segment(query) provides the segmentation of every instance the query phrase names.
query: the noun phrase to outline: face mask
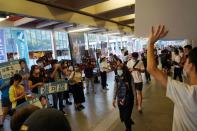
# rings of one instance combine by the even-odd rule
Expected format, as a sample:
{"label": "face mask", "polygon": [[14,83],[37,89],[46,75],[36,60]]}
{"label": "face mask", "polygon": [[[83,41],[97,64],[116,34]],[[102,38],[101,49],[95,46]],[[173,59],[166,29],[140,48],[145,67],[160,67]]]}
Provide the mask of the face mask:
{"label": "face mask", "polygon": [[117,70],[117,72],[118,76],[122,76],[123,72],[122,70]]}

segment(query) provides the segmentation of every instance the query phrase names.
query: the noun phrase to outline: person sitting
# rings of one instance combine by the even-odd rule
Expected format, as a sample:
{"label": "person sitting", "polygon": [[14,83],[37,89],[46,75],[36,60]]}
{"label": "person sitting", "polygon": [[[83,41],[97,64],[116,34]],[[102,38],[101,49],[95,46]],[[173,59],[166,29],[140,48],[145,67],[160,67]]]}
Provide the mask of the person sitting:
{"label": "person sitting", "polygon": [[174,109],[173,124],[172,131],[196,131],[197,129],[197,77],[197,58],[196,60],[197,54],[197,47],[192,49],[189,53],[185,63],[184,65],[184,69],[187,74],[189,78],[189,84],[180,82],[181,81],[174,80],[170,77],[169,77],[156,66],[156,62],[154,58],[154,47],[156,42],[167,35],[168,31],[166,31],[165,26],[159,26],[155,32],[155,30],[153,26],[152,29],[152,33],[150,34],[148,46],[148,64],[147,68],[149,72],[156,80],[157,81],[166,88],[166,96],[172,100],[174,104]]}

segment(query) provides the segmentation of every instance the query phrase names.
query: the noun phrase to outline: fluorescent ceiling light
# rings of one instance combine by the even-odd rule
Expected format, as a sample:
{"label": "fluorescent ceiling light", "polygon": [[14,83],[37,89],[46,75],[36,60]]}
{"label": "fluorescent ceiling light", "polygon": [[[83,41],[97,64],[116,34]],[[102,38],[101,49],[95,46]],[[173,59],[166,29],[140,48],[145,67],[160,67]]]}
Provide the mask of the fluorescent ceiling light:
{"label": "fluorescent ceiling light", "polygon": [[5,16],[7,17],[0,17],[0,22],[1,22],[9,18],[9,16]]}
{"label": "fluorescent ceiling light", "polygon": [[84,28],[80,28],[69,30],[68,33],[74,33],[79,32],[83,32],[91,30],[93,30],[93,28],[86,27]]}

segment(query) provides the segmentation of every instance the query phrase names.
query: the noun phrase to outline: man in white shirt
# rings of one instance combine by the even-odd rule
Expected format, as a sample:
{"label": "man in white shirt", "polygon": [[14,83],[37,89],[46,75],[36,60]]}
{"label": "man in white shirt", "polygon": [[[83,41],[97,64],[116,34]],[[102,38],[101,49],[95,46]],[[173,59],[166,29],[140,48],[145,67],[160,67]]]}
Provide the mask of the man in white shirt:
{"label": "man in white shirt", "polygon": [[156,63],[154,57],[154,44],[160,39],[166,36],[168,32],[169,31],[166,31],[164,26],[159,26],[155,32],[154,27],[152,27],[152,32],[149,38],[148,51],[148,70],[151,75],[160,83],[167,89],[166,94],[167,97],[171,99],[174,103],[174,107],[173,126],[173,131],[197,131],[197,58],[196,60],[197,54],[197,48],[194,48],[189,54],[184,66],[184,69],[188,75],[190,79],[189,84],[178,82],[180,81],[173,80],[164,73],[159,69],[157,68]]}
{"label": "man in white shirt", "polygon": [[144,72],[144,65],[142,61],[140,60],[138,60],[139,55],[137,54],[139,53],[135,52],[133,53],[132,54],[132,58],[129,62],[128,60],[127,67],[128,67],[130,72],[131,72],[134,82],[136,92],[137,100],[136,98],[136,103],[138,106],[138,110],[141,114],[142,110],[142,93],[143,83],[142,74],[140,74]]}

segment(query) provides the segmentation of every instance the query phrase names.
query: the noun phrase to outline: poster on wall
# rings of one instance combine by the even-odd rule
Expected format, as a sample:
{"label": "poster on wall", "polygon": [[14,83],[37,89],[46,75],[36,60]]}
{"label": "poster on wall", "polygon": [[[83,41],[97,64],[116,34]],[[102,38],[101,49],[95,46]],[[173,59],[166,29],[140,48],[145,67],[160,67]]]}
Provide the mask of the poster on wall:
{"label": "poster on wall", "polygon": [[28,65],[29,63],[29,53],[27,43],[25,38],[25,34],[24,30],[14,30],[15,35],[16,37],[15,38],[17,39],[15,39],[17,47],[18,47],[18,50],[20,58],[21,59],[25,58],[25,59]]}
{"label": "poster on wall", "polygon": [[17,73],[21,70],[19,62],[19,60],[13,60],[15,61],[3,62],[5,63],[0,63],[0,79],[3,80],[4,85],[5,84],[9,83],[10,79],[13,75]]}
{"label": "poster on wall", "polygon": [[0,30],[0,63],[5,62],[7,59],[6,55],[7,57],[6,53],[6,49],[5,51],[6,47],[5,49],[4,36],[4,31],[2,30]]}

